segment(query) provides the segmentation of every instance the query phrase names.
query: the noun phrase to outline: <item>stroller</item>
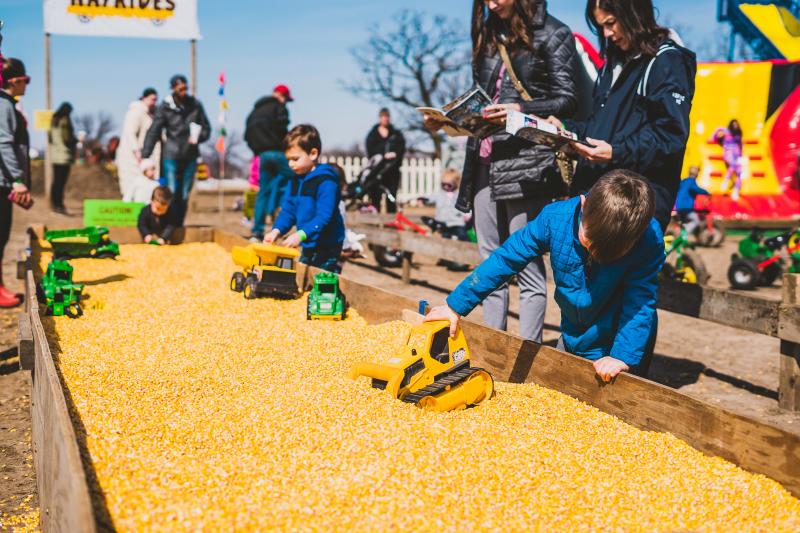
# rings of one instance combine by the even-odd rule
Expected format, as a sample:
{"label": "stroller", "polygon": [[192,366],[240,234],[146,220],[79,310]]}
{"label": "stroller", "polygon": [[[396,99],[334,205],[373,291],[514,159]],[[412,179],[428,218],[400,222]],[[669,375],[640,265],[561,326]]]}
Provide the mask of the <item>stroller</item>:
{"label": "stroller", "polygon": [[374,206],[371,200],[376,193],[381,192],[386,195],[387,199],[393,203],[397,200],[383,182],[383,177],[388,171],[397,167],[402,162],[396,159],[388,160],[379,154],[369,159],[367,164],[359,174],[357,180],[348,184],[344,196],[346,210],[358,210],[377,211],[380,206]]}

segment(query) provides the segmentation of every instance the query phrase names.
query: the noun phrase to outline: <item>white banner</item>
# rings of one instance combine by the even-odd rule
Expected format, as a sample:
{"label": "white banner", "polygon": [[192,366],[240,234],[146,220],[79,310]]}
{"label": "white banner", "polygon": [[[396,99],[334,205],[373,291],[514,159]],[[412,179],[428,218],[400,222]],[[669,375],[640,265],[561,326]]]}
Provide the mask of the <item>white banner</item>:
{"label": "white banner", "polygon": [[201,38],[197,17],[197,0],[44,0],[44,32],[53,34],[170,39],[180,39],[185,40]]}

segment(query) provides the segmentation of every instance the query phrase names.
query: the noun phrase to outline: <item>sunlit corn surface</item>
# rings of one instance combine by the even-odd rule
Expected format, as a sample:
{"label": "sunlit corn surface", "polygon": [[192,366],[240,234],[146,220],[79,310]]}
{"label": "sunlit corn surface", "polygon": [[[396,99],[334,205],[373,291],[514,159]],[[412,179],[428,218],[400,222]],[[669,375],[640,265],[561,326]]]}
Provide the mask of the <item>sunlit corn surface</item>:
{"label": "sunlit corn surface", "polygon": [[226,251],[210,243],[170,247],[124,246],[118,260],[73,260],[76,280],[87,283],[84,317],[48,319],[59,366],[86,435],[85,441],[113,523],[121,531],[319,530],[468,531],[480,530],[619,531],[799,531],[800,503],[773,480],[746,472],[728,462],[703,455],[671,435],[641,431],[570,397],[538,386],[497,384],[497,397],[472,410],[432,415],[371,388],[368,380],[352,381],[346,376],[352,364],[360,360],[384,361],[409,331],[404,323],[368,326],[352,308],[346,322],[305,321],[305,299],[284,302],[267,299],[248,301],[227,287],[234,267]]}

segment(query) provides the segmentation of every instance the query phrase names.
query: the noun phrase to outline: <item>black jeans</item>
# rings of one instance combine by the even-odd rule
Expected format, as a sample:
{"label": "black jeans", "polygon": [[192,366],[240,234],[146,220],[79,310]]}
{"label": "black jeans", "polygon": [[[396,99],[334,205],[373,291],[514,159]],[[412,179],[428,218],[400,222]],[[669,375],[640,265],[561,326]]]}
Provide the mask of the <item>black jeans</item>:
{"label": "black jeans", "polygon": [[53,164],[53,183],[51,189],[51,207],[60,209],[64,209],[64,192],[71,168],[71,164]]}
{"label": "black jeans", "polygon": [[[9,240],[10,233],[12,222],[13,203],[7,198],[12,189],[5,187],[0,187],[0,264],[2,264],[4,249]],[[2,275],[0,272],[0,285],[2,285]]]}

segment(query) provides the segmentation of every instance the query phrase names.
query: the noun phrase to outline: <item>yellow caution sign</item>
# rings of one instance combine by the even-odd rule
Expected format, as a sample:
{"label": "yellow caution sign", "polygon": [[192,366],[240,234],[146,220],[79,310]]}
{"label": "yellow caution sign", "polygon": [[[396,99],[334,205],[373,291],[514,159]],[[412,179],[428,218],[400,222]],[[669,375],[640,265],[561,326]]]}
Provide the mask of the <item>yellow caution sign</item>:
{"label": "yellow caution sign", "polygon": [[48,131],[50,128],[54,111],[49,109],[42,110],[34,110],[34,129],[42,131]]}

